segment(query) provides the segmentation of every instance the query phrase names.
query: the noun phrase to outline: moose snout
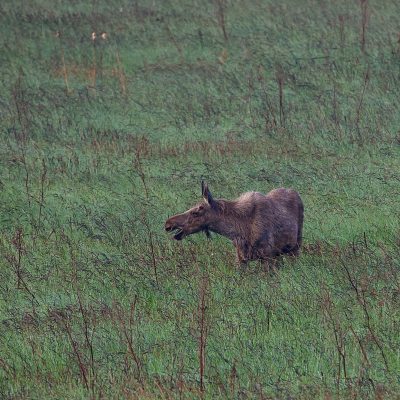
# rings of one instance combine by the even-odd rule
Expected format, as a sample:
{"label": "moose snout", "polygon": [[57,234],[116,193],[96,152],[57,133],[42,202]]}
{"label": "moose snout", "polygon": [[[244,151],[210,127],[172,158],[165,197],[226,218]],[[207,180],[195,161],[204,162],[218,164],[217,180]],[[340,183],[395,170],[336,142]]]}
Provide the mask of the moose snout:
{"label": "moose snout", "polygon": [[168,221],[166,221],[165,225],[165,229],[167,232],[172,230],[172,224]]}
{"label": "moose snout", "polygon": [[176,224],[170,219],[172,218],[168,219],[165,223],[165,230],[168,232],[174,230],[176,228]]}

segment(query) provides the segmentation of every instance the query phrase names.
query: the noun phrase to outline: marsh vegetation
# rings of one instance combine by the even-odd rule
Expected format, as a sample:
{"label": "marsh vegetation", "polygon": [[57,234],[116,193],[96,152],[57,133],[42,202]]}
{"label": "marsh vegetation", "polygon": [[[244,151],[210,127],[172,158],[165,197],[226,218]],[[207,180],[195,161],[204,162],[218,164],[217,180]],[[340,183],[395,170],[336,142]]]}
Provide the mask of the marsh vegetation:
{"label": "marsh vegetation", "polygon": [[[400,151],[399,72],[400,54],[398,1],[376,0],[322,2],[313,0],[253,1],[82,1],[66,2],[43,0],[20,2],[4,0],[0,6],[0,397],[12,399],[258,398],[262,399],[317,398],[397,398],[400,388],[400,296],[399,245]],[[298,190],[305,205],[302,254],[297,259],[283,258],[283,266],[271,274],[252,261],[243,275],[237,272],[232,244],[222,237],[191,236],[178,243],[163,231],[166,218],[188,208],[199,195],[199,180],[205,179],[220,197],[230,199],[250,190],[266,193],[279,186]]]}

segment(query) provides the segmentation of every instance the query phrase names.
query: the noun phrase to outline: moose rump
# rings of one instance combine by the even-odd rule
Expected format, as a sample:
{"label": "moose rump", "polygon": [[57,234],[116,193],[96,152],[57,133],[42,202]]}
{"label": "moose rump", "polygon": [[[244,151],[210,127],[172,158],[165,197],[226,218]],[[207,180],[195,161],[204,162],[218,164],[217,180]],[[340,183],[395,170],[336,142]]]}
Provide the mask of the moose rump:
{"label": "moose rump", "polygon": [[165,224],[166,231],[173,232],[175,240],[180,240],[191,234],[204,231],[208,236],[210,231],[220,234],[231,240],[236,249],[238,262],[244,264],[251,260],[268,260],[283,254],[298,255],[302,241],[303,214],[304,210],[302,201],[299,195],[295,190],[283,188],[275,189],[265,195],[258,192],[246,192],[236,199],[231,201],[223,199],[214,199],[206,184],[202,183],[202,191],[203,201],[181,214],[176,215],[168,219]]}

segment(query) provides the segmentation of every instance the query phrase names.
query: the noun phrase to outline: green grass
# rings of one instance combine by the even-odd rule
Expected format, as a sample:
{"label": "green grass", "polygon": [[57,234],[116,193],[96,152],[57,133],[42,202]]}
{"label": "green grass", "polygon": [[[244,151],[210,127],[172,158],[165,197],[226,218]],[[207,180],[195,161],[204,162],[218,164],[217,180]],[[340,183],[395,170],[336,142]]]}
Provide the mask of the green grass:
{"label": "green grass", "polygon": [[[398,398],[400,387],[400,232],[399,69],[400,61],[398,4],[393,0],[368,1],[365,49],[361,45],[362,3],[343,1],[327,3],[309,0],[207,2],[175,0],[163,1],[69,2],[38,0],[26,2],[3,1],[0,7],[0,263],[0,397],[12,399],[255,398],[265,399],[314,398]],[[267,191],[282,186],[298,189],[305,203],[304,247],[299,259],[284,259],[276,273],[253,261],[244,273],[236,270],[234,246],[222,237],[191,236],[182,242],[172,242],[163,229],[164,220],[200,200],[200,179],[206,179],[214,196],[231,199],[248,190]],[[204,385],[201,389],[199,352],[202,345],[205,353]],[[218,3],[222,5],[227,41],[224,37]]]}

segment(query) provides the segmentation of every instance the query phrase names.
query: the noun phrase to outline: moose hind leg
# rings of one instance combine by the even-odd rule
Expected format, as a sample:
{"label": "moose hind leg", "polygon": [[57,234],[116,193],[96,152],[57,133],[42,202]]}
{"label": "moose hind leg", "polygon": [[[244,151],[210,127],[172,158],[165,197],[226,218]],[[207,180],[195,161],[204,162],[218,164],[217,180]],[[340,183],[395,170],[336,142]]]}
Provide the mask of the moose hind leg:
{"label": "moose hind leg", "polygon": [[299,254],[300,247],[299,243],[295,243],[297,244],[293,246],[288,244],[289,245],[284,246],[282,250],[281,249],[282,254],[293,256],[298,256]]}

